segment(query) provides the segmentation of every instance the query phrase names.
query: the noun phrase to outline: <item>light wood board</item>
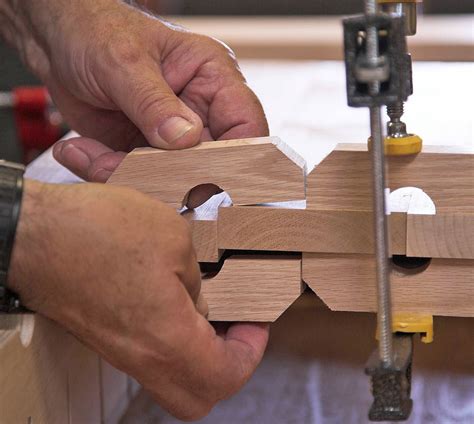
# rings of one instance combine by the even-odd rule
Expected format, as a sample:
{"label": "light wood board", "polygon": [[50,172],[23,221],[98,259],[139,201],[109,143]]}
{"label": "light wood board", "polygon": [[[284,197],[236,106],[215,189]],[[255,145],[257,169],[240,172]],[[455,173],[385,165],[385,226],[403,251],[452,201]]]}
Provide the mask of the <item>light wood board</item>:
{"label": "light wood board", "polygon": [[[18,331],[13,331],[0,345],[0,422],[5,424],[16,423],[28,423],[28,419],[35,423],[69,423],[68,376],[69,361],[72,341],[66,332],[47,319],[37,316],[35,319],[33,337],[28,347],[22,345]],[[0,320],[3,324],[7,318],[0,315]]]}
{"label": "light wood board", "polygon": [[[87,348],[63,329],[51,321],[37,314],[0,316],[0,424],[32,423],[99,424],[117,424],[130,399],[127,376],[109,365],[104,365],[98,355]],[[31,340],[24,336],[21,323],[27,320],[34,325],[29,327],[32,331]]]}
{"label": "light wood board", "polygon": [[[391,275],[392,299],[394,311],[447,316],[462,316],[469,317],[474,316],[474,260],[433,259],[427,269],[417,274],[402,273],[394,270]],[[375,258],[371,255],[357,255],[303,254],[303,279],[332,310],[341,311],[375,312],[376,306]]]}
{"label": "light wood board", "polygon": [[305,175],[305,163],[303,159],[280,140],[274,137],[252,139],[234,140],[202,143],[192,148],[180,151],[170,151],[148,148],[136,149],[126,157],[106,183],[134,188],[177,208],[183,207],[188,193],[196,186],[210,183],[216,185],[229,194],[234,205],[305,199],[304,181]]}
{"label": "light wood board", "polygon": [[438,214],[429,216],[421,215],[407,215],[407,256],[414,256],[440,258],[457,258],[474,259],[474,214]]}
{"label": "light wood board", "polygon": [[209,321],[240,321],[273,322],[301,295],[303,288],[301,277],[301,257],[286,257],[270,256],[237,256],[226,259],[221,270],[214,277],[202,280],[202,292],[209,305]]}
{"label": "light wood board", "polygon": [[[256,250],[302,252],[373,253],[373,236],[372,213],[368,211],[315,210],[300,208],[296,205],[288,202],[276,205],[262,206],[240,206],[220,208],[217,224],[218,228],[218,248],[225,249]],[[396,254],[405,254],[406,236],[406,214],[397,213],[390,216],[392,252]]]}
{"label": "light wood board", "polygon": [[[169,20],[180,24],[194,32],[212,36],[228,44],[236,53],[238,58],[273,59],[338,60],[343,59],[342,17],[313,16],[309,17],[269,17],[253,16],[231,17],[213,17],[209,16],[197,17],[169,16]],[[415,60],[445,61],[473,61],[474,57],[472,26],[474,20],[473,15],[444,15],[439,16],[419,16],[417,35],[408,38],[409,50]]]}
{"label": "light wood board", "polygon": [[[388,169],[386,185],[393,191],[402,187],[417,187],[423,190],[434,202],[437,213],[474,213],[474,155],[464,148],[456,149],[461,153],[453,153],[454,149],[447,153],[442,147],[430,149],[416,156],[398,157],[387,157],[387,165]],[[367,144],[340,144],[311,172],[307,179],[307,209],[368,210],[372,210],[372,195],[371,156],[367,150]]]}

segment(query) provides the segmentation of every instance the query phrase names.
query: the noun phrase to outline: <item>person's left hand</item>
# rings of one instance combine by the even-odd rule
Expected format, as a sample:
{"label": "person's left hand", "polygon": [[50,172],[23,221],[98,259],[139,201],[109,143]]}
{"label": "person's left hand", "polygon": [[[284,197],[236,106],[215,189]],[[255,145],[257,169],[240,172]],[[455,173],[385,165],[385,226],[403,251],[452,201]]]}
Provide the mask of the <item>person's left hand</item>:
{"label": "person's left hand", "polygon": [[[247,85],[231,50],[216,40],[189,32],[166,23],[120,2],[101,0],[92,5],[87,1],[64,7],[68,15],[51,23],[60,35],[49,39],[47,51],[50,67],[42,76],[54,101],[72,128],[80,133],[82,137],[58,143],[54,149],[54,156],[62,164],[87,181],[105,182],[123,158],[125,153],[136,147],[149,145],[168,149],[186,148],[196,144],[200,141],[264,136],[268,135],[268,127],[261,104]],[[107,4],[107,10],[100,10],[101,3]]]}

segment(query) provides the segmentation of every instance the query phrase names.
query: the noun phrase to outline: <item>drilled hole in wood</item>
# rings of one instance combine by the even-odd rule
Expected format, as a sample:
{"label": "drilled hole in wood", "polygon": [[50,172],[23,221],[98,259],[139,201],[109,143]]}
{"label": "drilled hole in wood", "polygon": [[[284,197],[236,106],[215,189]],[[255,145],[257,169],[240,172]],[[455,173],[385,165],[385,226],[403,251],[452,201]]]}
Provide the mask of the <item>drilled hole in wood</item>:
{"label": "drilled hole in wood", "polygon": [[187,192],[183,199],[182,204],[183,208],[185,206],[189,209],[194,209],[208,201],[211,197],[224,191],[221,188],[215,184],[211,183],[204,183],[196,186]]}
{"label": "drilled hole in wood", "polygon": [[417,257],[408,257],[405,255],[393,255],[391,259],[392,265],[394,270],[400,273],[410,275],[419,274],[427,269],[431,262],[431,258]]}

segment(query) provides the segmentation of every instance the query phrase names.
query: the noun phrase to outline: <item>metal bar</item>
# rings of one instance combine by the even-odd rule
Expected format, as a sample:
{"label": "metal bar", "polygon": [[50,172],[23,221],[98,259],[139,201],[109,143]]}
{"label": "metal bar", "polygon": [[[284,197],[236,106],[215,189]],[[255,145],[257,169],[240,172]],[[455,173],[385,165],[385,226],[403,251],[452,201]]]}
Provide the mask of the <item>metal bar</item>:
{"label": "metal bar", "polygon": [[[370,108],[370,124],[372,141],[373,187],[373,201],[376,269],[377,291],[377,319],[379,331],[379,351],[380,359],[385,366],[391,366],[393,362],[391,312],[390,273],[389,262],[387,221],[385,211],[385,178],[384,145],[380,107],[376,106]],[[379,56],[378,45],[378,36],[376,27],[368,27],[366,37],[366,52],[368,61],[375,64]],[[365,0],[365,11],[366,15],[375,14],[377,10],[376,0]],[[368,89],[372,95],[376,95],[380,89],[380,82],[371,82]]]}
{"label": "metal bar", "polygon": [[380,360],[387,366],[392,365],[393,358],[392,349],[391,299],[390,284],[390,274],[387,221],[385,213],[385,173],[384,148],[382,132],[381,112],[380,107],[372,107],[370,110],[370,121],[372,141],[373,191],[374,229],[375,241],[376,270],[377,292],[377,318],[379,333],[379,350]]}

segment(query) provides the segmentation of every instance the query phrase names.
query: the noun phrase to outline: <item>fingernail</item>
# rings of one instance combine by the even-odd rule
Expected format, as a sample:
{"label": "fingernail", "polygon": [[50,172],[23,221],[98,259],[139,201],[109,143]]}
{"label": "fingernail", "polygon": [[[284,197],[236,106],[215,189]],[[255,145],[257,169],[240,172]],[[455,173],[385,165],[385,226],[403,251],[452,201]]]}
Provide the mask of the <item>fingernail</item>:
{"label": "fingernail", "polygon": [[104,183],[109,179],[112,174],[112,172],[108,170],[104,169],[100,169],[96,171],[91,175],[91,181],[93,182],[97,182]]}
{"label": "fingernail", "polygon": [[200,293],[197,300],[196,304],[196,308],[199,313],[205,317],[207,317],[209,313],[209,309],[207,301],[204,298],[202,294],[203,293]]}
{"label": "fingernail", "polygon": [[158,132],[159,135],[166,143],[171,144],[178,140],[186,134],[194,127],[192,123],[183,118],[179,117],[172,117],[166,121],[159,127]]}
{"label": "fingernail", "polygon": [[59,150],[60,155],[63,162],[67,163],[67,165],[76,169],[85,169],[89,167],[91,162],[87,154],[75,146],[71,144],[67,144]]}

